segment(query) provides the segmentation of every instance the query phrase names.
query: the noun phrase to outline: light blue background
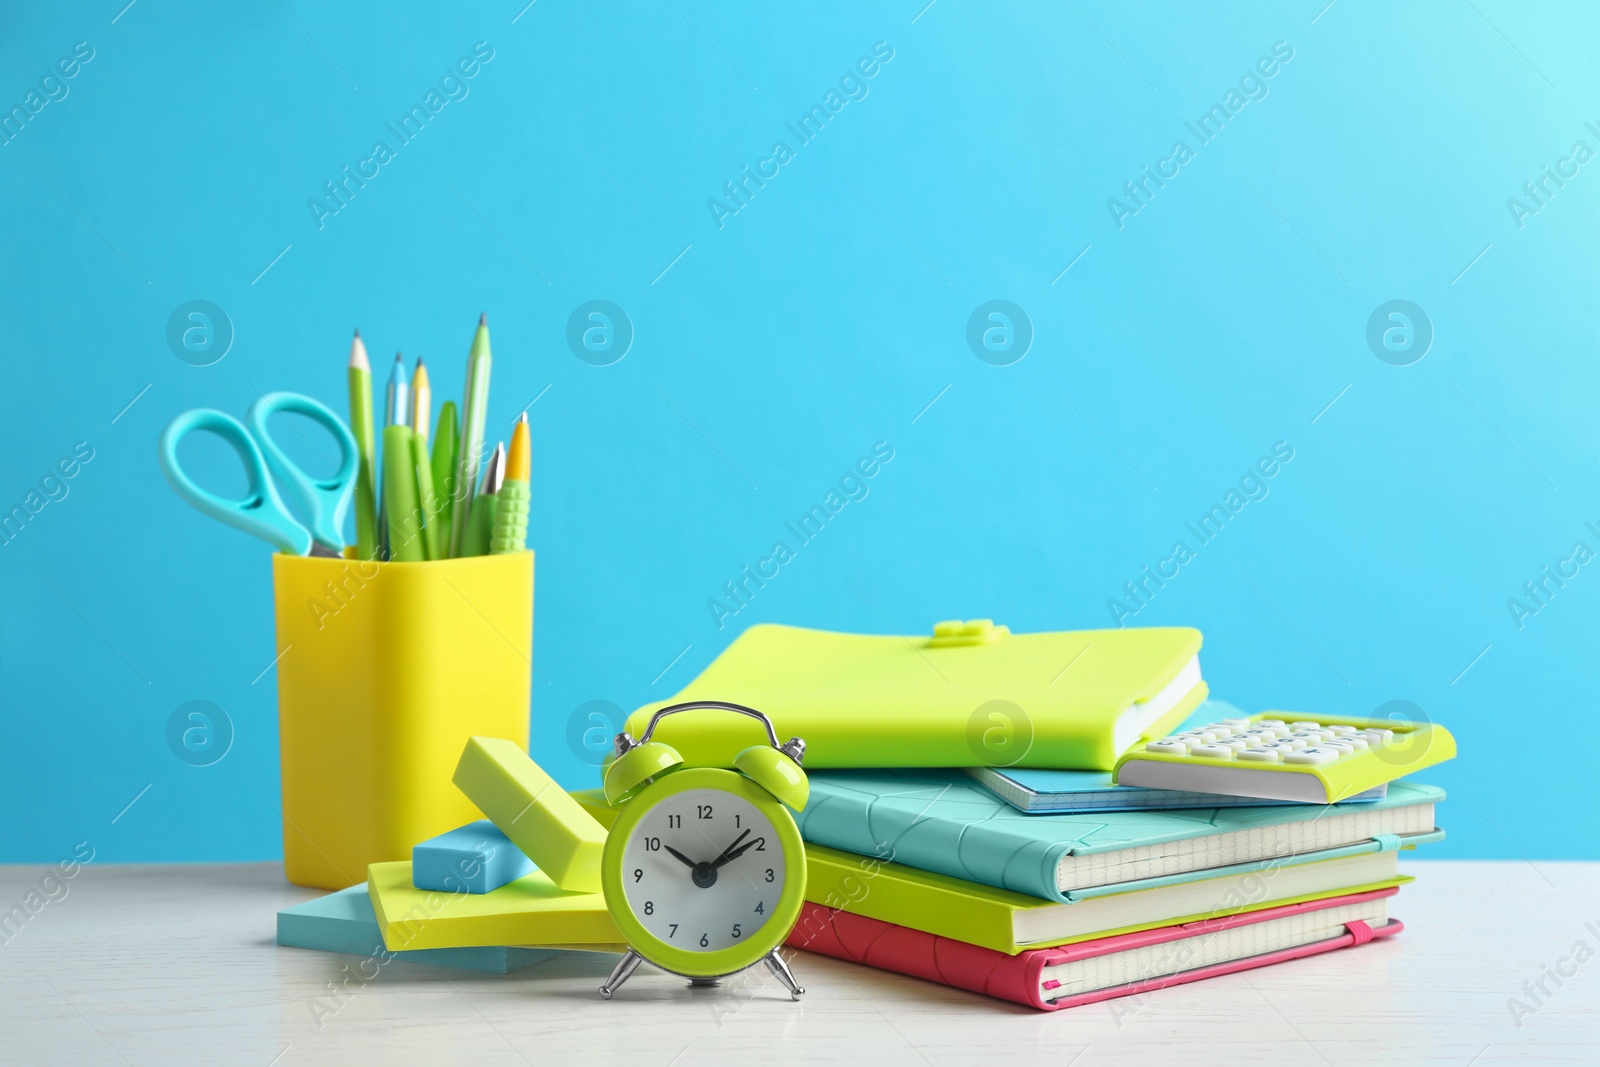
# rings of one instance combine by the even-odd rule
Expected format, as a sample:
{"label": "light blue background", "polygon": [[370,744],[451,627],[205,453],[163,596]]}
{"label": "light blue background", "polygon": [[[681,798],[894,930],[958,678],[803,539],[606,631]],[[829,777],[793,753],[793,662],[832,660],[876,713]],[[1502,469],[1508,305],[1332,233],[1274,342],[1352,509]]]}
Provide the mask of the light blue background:
{"label": "light blue background", "polygon": [[[1594,835],[1570,830],[1591,818],[1599,563],[1587,566],[1519,630],[1505,602],[1597,527],[1595,302],[1600,163],[1590,163],[1519,229],[1506,204],[1600,120],[1593,46],[1600,18],[1576,4],[1363,3],[982,5],[954,0],[795,6],[505,0],[408,13],[388,5],[107,3],[0,14],[0,101],[9,110],[80,39],[96,56],[0,155],[0,330],[5,358],[0,508],[18,506],[55,461],[86,440],[95,457],[0,554],[1,860],[51,860],[88,838],[104,860],[259,860],[280,852],[269,551],[205,519],[171,494],[156,467],[155,438],[169,417],[196,404],[242,412],[259,390],[304,390],[342,408],[349,329],[361,326],[380,368],[396,349],[428,358],[438,398],[458,395],[474,316],[487,309],[494,337],[493,428],[532,405],[537,565],[534,751],[568,787],[595,777],[565,741],[569,718],[588,700],[631,706],[674,693],[751,621],[916,634],[942,618],[990,616],[1022,631],[1108,625],[1107,600],[1156,560],[1277,441],[1295,457],[1132,621],[1200,626],[1213,693],[1241,705],[1361,714],[1403,698],[1453,728],[1466,756],[1426,777],[1451,790],[1438,857],[1600,857]],[[709,601],[880,440],[895,459],[724,628],[714,625]],[[306,205],[480,40],[494,60],[322,230]],[[1294,59],[1122,229],[1106,202],[1170,145],[1280,40]],[[878,40],[894,59],[721,230],[706,201],[757,159]],[[625,307],[638,336],[621,363],[594,368],[566,347],[566,317],[591,298]],[[1427,357],[1405,368],[1380,362],[1364,340],[1368,315],[1391,298],[1417,302],[1436,330]],[[191,768],[166,747],[167,717],[194,698],[226,708],[237,736],[222,762]],[[237,335],[224,360],[198,369],[167,348],[167,317],[192,298],[223,306]],[[1024,307],[1036,336],[1020,363],[991,367],[966,347],[968,314],[992,298]]]}

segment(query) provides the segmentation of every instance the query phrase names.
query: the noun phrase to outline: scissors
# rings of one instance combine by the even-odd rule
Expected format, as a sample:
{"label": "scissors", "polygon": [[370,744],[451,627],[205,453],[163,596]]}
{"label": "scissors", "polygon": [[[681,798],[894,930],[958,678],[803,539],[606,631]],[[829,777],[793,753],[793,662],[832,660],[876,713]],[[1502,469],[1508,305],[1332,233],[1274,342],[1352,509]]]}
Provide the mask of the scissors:
{"label": "scissors", "polygon": [[[158,444],[162,470],[178,495],[206,515],[266,540],[284,554],[341,558],[344,541],[342,531],[358,469],[357,445],[348,427],[333,411],[313,398],[285,391],[262,395],[247,411],[246,423],[215,409],[194,409],[178,415],[163,431]],[[212,432],[233,447],[243,463],[249,486],[243,500],[229,500],[196,485],[183,470],[177,455],[178,443],[193,432]],[[306,416],[332,434],[341,446],[339,468],[328,478],[314,479],[291,461],[271,437],[266,424],[268,416],[279,411]],[[291,515],[279,495],[274,478],[307,520],[305,526]]]}

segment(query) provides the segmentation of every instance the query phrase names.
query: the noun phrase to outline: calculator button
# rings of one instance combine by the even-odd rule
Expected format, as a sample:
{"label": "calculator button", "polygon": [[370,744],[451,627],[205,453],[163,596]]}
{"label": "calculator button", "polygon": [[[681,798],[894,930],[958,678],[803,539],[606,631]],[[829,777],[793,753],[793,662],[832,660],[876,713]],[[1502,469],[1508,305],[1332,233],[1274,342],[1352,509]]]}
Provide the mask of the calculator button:
{"label": "calculator button", "polygon": [[1387,743],[1395,737],[1394,731],[1380,728],[1370,728],[1365,731],[1366,738],[1370,744],[1382,744]]}
{"label": "calculator button", "polygon": [[1190,750],[1191,755],[1199,757],[1222,759],[1231,759],[1234,755],[1233,749],[1224,744],[1208,744],[1195,747]]}
{"label": "calculator button", "polygon": [[1292,721],[1289,725],[1297,731],[1302,730],[1320,730],[1322,727],[1320,723],[1314,721],[1304,720]]}
{"label": "calculator button", "polygon": [[1340,739],[1346,744],[1350,745],[1354,750],[1359,751],[1365,750],[1369,748],[1369,744],[1366,738],[1359,735],[1353,735]]}
{"label": "calculator button", "polygon": [[1184,755],[1187,751],[1187,747],[1180,741],[1169,739],[1159,740],[1146,745],[1146,751],[1178,755]]}
{"label": "calculator button", "polygon": [[1272,719],[1262,719],[1253,720],[1258,727],[1282,727],[1287,725],[1284,720]]}
{"label": "calculator button", "polygon": [[1229,748],[1237,754],[1255,746],[1258,743],[1252,738],[1235,736],[1224,741],[1217,742],[1217,744],[1222,745]]}
{"label": "calculator button", "polygon": [[1308,765],[1323,765],[1334,762],[1341,755],[1335,750],[1314,746],[1287,754],[1284,758],[1284,763]]}
{"label": "calculator button", "polygon": [[1325,739],[1320,746],[1338,751],[1343,755],[1347,755],[1355,751],[1353,747],[1345,741],[1340,739],[1328,740]]}
{"label": "calculator button", "polygon": [[1249,730],[1252,725],[1252,721],[1246,718],[1229,718],[1221,721],[1221,724],[1238,730]]}
{"label": "calculator button", "polygon": [[1357,729],[1347,726],[1333,726],[1329,728],[1337,737],[1350,737],[1360,732]]}
{"label": "calculator button", "polygon": [[1260,747],[1246,749],[1239,753],[1237,758],[1241,760],[1275,763],[1280,761],[1281,753],[1275,749]]}
{"label": "calculator button", "polygon": [[1282,739],[1276,743],[1275,747],[1282,749],[1289,749],[1298,750],[1309,747],[1309,743],[1305,738],[1296,736]]}

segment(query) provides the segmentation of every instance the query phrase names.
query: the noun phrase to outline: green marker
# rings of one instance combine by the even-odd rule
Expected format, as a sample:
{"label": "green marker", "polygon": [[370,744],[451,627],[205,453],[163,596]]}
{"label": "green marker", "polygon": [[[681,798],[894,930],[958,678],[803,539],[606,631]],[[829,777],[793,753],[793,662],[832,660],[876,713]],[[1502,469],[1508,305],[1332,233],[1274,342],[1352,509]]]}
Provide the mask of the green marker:
{"label": "green marker", "polygon": [[486,421],[492,359],[485,315],[481,315],[468,357],[466,382],[463,396],[462,429],[458,445],[456,465],[458,476],[455,486],[455,506],[452,518],[451,556],[467,555],[462,549],[467,534],[467,521],[473,508],[472,488],[478,484]]}
{"label": "green marker", "polygon": [[458,431],[455,402],[447,401],[441,406],[434,432],[432,451],[432,480],[437,496],[434,513],[429,516],[429,521],[436,526],[439,532],[437,544],[438,553],[434,558],[449,558],[454,500],[454,481],[456,468]]}
{"label": "green marker", "polygon": [[[414,479],[422,524],[422,541],[426,560],[439,560],[441,530],[436,511],[438,505],[425,438],[413,428],[411,440],[413,455]],[[434,514],[429,513],[430,504],[435,510]]]}
{"label": "green marker", "polygon": [[397,424],[385,427],[383,439],[383,477],[384,513],[386,517],[388,558],[397,562],[421,562],[426,560],[422,520],[417,493],[417,478],[414,464],[413,431],[408,425]]}
{"label": "green marker", "polygon": [[498,502],[498,495],[504,478],[506,453],[502,442],[496,449],[489,461],[485,464],[482,491],[472,502],[471,512],[460,555],[464,557],[488,555]]}
{"label": "green marker", "polygon": [[354,493],[357,552],[359,559],[376,559],[378,546],[374,444],[370,365],[360,334],[355,330],[347,372],[352,434],[356,441],[359,460],[358,477]]}

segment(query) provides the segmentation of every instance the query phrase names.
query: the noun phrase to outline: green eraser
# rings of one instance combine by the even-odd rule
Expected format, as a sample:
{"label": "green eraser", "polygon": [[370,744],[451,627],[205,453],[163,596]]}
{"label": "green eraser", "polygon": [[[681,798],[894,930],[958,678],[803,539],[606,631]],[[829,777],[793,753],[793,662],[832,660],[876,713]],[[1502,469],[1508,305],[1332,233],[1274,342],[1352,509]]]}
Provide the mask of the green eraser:
{"label": "green eraser", "polygon": [[564,891],[601,892],[600,866],[607,831],[516,744],[508,740],[477,736],[469,738],[452,780],[484,815]]}

